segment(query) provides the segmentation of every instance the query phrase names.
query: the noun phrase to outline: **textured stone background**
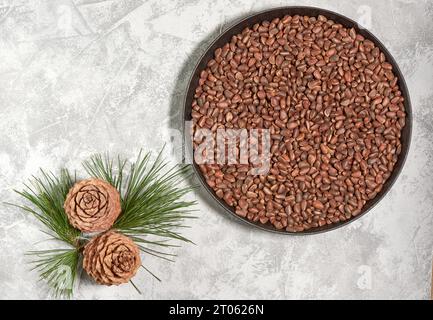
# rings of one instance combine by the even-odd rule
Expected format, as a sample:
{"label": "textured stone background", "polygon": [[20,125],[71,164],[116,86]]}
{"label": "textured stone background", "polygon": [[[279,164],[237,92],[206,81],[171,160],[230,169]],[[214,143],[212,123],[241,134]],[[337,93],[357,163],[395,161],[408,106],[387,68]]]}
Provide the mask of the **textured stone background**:
{"label": "textured stone background", "polygon": [[[402,69],[410,90],[414,114],[412,146],[404,170],[386,198],[366,216],[347,227],[322,235],[299,237],[280,236],[250,229],[226,217],[200,192],[194,196],[200,201],[200,217],[186,233],[198,244],[181,246],[175,264],[145,256],[143,262],[163,279],[161,284],[141,270],[134,281],[144,292],[140,296],[131,285],[110,288],[92,285],[89,280],[81,280],[75,297],[81,299],[121,298],[134,299],[183,298],[295,298],[428,299],[430,290],[433,236],[433,139],[433,111],[431,104],[433,97],[433,1],[377,1],[373,0],[353,1],[210,1],[188,0],[165,1],[125,0],[62,0],[42,1],[0,0],[0,180],[0,200],[12,202],[20,201],[11,189],[21,187],[21,183],[41,167],[55,171],[64,165],[77,169],[82,159],[93,153],[108,150],[134,156],[140,147],[155,151],[179,129],[183,94],[194,63],[210,41],[233,20],[249,13],[281,5],[313,5],[337,11],[359,21],[368,21],[368,10],[372,10],[370,29],[386,44]],[[40,226],[35,220],[8,206],[2,206],[0,217],[0,298],[49,298],[47,287],[36,282],[37,274],[29,271],[23,252],[30,249],[41,249],[53,246],[39,230]]]}

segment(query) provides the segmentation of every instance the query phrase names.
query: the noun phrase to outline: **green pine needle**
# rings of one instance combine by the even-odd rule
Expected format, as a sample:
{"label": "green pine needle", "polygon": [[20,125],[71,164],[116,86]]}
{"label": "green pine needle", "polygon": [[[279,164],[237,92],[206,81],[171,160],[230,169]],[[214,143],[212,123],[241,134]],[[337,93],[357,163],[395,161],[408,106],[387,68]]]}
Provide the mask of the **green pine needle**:
{"label": "green pine needle", "polygon": [[34,208],[24,205],[14,205],[32,214],[48,228],[50,232],[48,234],[54,238],[65,242],[73,246],[77,246],[77,240],[80,235],[80,231],[71,226],[65,213],[63,207],[67,194],[77,179],[71,176],[68,170],[62,169],[58,178],[51,173],[47,173],[41,169],[41,178],[33,176],[29,183],[25,185],[25,189],[22,191],[13,190],[33,204]]}
{"label": "green pine needle", "polygon": [[30,202],[34,206],[22,205],[13,205],[35,216],[49,231],[41,230],[50,236],[50,240],[53,239],[62,241],[74,247],[70,249],[31,251],[27,254],[32,256],[34,267],[39,273],[39,278],[46,281],[56,297],[71,297],[80,255],[79,248],[79,239],[81,232],[70,225],[63,207],[67,194],[76,181],[76,176],[72,177],[68,170],[62,169],[58,178],[53,174],[41,170],[41,177],[37,177],[33,176],[26,185],[23,191],[13,190]]}
{"label": "green pine needle", "polygon": [[[166,247],[173,246],[167,240],[176,240],[191,242],[178,231],[185,227],[184,223],[185,219],[193,218],[191,208],[197,201],[181,201],[182,197],[191,192],[193,188],[183,186],[182,182],[191,175],[191,167],[184,165],[176,166],[167,170],[168,164],[162,160],[162,149],[155,161],[151,162],[151,153],[144,154],[140,151],[137,159],[128,166],[128,174],[125,174],[127,162],[119,157],[115,161],[108,156],[95,155],[82,164],[90,176],[104,179],[121,191],[122,213],[115,223],[113,228],[133,238],[139,245],[142,251],[165,259],[167,254],[147,247],[151,245]],[[164,239],[153,240],[159,237]]]}
{"label": "green pine needle", "polygon": [[31,262],[34,266],[33,269],[36,269],[39,273],[39,278],[46,281],[54,294],[55,298],[62,297],[71,298],[73,294],[73,290],[78,268],[78,265],[80,257],[80,253],[78,249],[72,248],[74,249],[58,249],[54,250],[32,251],[27,254],[33,256],[33,261]]}

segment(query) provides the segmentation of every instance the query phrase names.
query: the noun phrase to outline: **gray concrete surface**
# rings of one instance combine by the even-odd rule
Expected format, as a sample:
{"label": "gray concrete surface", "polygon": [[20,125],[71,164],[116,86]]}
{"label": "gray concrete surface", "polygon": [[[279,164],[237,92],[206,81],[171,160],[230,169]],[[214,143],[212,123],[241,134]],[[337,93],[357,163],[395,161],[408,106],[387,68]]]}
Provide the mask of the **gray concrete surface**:
{"label": "gray concrete surface", "polygon": [[[61,0],[43,1],[1,0],[0,5],[0,201],[16,202],[20,201],[12,191],[41,167],[55,171],[62,166],[80,169],[79,163],[92,153],[107,151],[132,156],[141,148],[156,150],[182,125],[180,116],[183,94],[195,61],[214,37],[236,18],[262,9],[285,5],[312,5],[337,11],[363,23],[388,46],[403,71],[411,94],[414,116],[412,145],[404,170],[386,198],[366,216],[347,227],[321,235],[298,237],[281,236],[251,229],[228,218],[200,191],[195,196],[200,204],[199,217],[186,232],[197,245],[183,245],[174,264],[143,255],[143,262],[164,281],[160,283],[141,270],[134,281],[142,289],[142,296],[131,286],[107,287],[98,286],[85,279],[79,283],[75,298],[80,299],[124,298],[129,299],[186,298],[269,299],[297,298],[362,299],[428,299],[430,295],[433,234],[433,108],[433,1],[402,0],[398,1],[252,1],[248,0],[230,1],[177,0],[173,1],[135,0]],[[31,271],[23,254],[26,250],[56,247],[40,230],[40,224],[12,207],[2,206],[0,217],[0,298],[45,299],[50,297],[45,284],[37,282],[37,274]],[[174,159],[173,151],[166,154]]]}

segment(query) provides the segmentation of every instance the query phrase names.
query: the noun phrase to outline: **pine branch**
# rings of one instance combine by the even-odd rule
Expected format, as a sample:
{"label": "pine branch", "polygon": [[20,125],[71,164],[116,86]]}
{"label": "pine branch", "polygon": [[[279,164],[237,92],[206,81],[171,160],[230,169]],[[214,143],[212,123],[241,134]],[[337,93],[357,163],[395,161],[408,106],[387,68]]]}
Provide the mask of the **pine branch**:
{"label": "pine branch", "polygon": [[[194,188],[183,186],[183,182],[192,174],[189,166],[176,166],[167,170],[167,163],[161,160],[162,150],[155,161],[151,162],[151,154],[140,152],[136,160],[127,167],[127,161],[118,157],[115,161],[107,155],[95,155],[82,164],[89,175],[107,181],[115,187],[121,195],[122,214],[115,223],[113,228],[131,237],[137,244],[142,252],[170,261],[175,255],[161,251],[160,248],[177,247],[169,241],[176,240],[191,242],[179,232],[186,227],[184,221],[193,217],[191,207],[197,202],[180,200]],[[62,241],[72,246],[72,249],[62,249],[38,251],[33,251],[29,253],[33,258],[34,269],[38,270],[40,279],[46,280],[56,297],[62,296],[71,297],[81,255],[81,245],[88,240],[80,231],[71,226],[63,208],[66,197],[69,191],[76,182],[76,176],[72,177],[67,169],[63,169],[58,177],[41,169],[41,177],[33,176],[25,186],[23,191],[13,190],[27,200],[31,205],[13,205],[35,216],[48,230],[41,230],[53,239]],[[144,268],[154,276],[150,271]]]}
{"label": "pine branch", "polygon": [[73,246],[77,246],[77,239],[80,235],[80,231],[71,226],[65,213],[63,207],[66,196],[69,190],[75,182],[76,178],[71,176],[68,170],[62,169],[59,177],[54,176],[52,173],[47,173],[41,169],[41,178],[33,176],[33,179],[29,180],[29,184],[25,184],[25,189],[22,191],[13,190],[30,202],[35,208],[25,205],[13,205],[31,214],[44,224],[49,230],[48,234],[55,239],[63,241]]}
{"label": "pine branch", "polygon": [[79,249],[73,248],[71,249],[61,249],[37,251],[32,251],[27,254],[31,256],[35,259],[31,262],[34,266],[32,270],[35,269],[39,272],[39,276],[40,280],[45,280],[51,289],[56,298],[61,297],[71,298],[78,269],[78,265],[80,257]]}
{"label": "pine branch", "polygon": [[116,167],[107,154],[103,157],[99,155],[93,156],[90,160],[83,163],[84,167],[89,174],[97,178],[105,179],[118,189],[123,188],[121,193],[122,213],[116,222],[113,228],[129,236],[133,237],[135,241],[140,243],[142,250],[148,253],[152,252],[161,258],[161,253],[142,245],[170,246],[166,241],[156,240],[150,240],[148,236],[154,236],[164,238],[168,240],[177,240],[191,242],[178,231],[185,226],[183,220],[193,218],[191,207],[197,202],[193,201],[182,201],[181,198],[193,190],[193,188],[183,186],[183,181],[191,175],[191,168],[185,165],[177,166],[167,170],[168,164],[162,160],[162,149],[155,161],[151,162],[151,154],[140,152],[136,160],[129,165],[126,175],[126,161],[118,158]]}
{"label": "pine branch", "polygon": [[71,176],[68,170],[63,169],[60,173],[59,177],[41,170],[41,176],[37,177],[33,176],[26,185],[23,191],[13,190],[33,205],[13,205],[35,216],[48,230],[42,230],[42,232],[50,236],[50,240],[60,240],[74,247],[70,249],[47,250],[41,251],[32,251],[27,253],[35,259],[31,262],[39,273],[39,278],[46,281],[56,297],[64,296],[68,298],[72,296],[74,280],[75,281],[80,253],[78,248],[81,232],[70,225],[63,207],[66,196],[70,189],[74,184],[77,178]]}

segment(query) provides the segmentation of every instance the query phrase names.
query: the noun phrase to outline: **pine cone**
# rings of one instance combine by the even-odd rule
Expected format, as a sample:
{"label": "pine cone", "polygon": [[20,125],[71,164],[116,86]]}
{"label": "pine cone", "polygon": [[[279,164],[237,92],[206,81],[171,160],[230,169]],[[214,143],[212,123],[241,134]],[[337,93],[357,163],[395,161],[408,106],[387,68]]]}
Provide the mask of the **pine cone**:
{"label": "pine cone", "polygon": [[64,205],[65,211],[72,226],[82,231],[87,232],[106,231],[112,226],[119,215],[121,211],[120,195],[116,188],[107,182],[99,179],[88,179],[77,183],[72,187],[67,196]]}
{"label": "pine cone", "polygon": [[139,249],[135,243],[128,237],[114,231],[109,231],[94,238],[85,246],[83,254],[84,256],[83,267],[86,271],[97,283],[107,285],[117,285],[128,282],[136,273],[141,264],[140,254]]}

